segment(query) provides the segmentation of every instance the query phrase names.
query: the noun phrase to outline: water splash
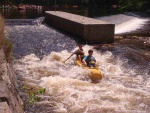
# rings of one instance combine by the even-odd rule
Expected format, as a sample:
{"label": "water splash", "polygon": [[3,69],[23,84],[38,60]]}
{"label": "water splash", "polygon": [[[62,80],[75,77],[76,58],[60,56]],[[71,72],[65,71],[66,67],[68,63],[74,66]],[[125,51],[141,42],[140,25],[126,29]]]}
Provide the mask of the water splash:
{"label": "water splash", "polygon": [[[75,56],[69,59],[65,64],[61,61],[65,60],[66,57],[70,56],[70,53],[66,50],[59,52],[53,52],[47,56],[46,56],[40,61],[36,56],[32,54],[21,59],[16,61],[15,67],[16,71],[23,77],[25,76],[36,80],[40,80],[40,83],[34,83],[38,85],[38,86],[46,88],[47,92],[45,95],[41,96],[42,100],[41,102],[35,104],[35,106],[51,105],[51,107],[48,107],[47,110],[50,109],[54,112],[59,113],[61,112],[66,113],[70,112],[71,113],[75,111],[80,112],[90,113],[101,112],[138,112],[147,113],[150,109],[149,110],[150,94],[150,83],[149,85],[150,80],[149,76],[138,75],[132,68],[133,67],[127,68],[124,65],[124,60],[122,60],[121,56],[116,57],[113,52],[118,52],[118,48],[114,48],[114,51],[109,51],[101,52],[97,50],[94,50],[94,56],[96,57],[97,61],[100,65],[99,67],[103,75],[103,79],[99,83],[95,84],[91,83],[90,79],[88,78],[88,74],[85,70],[80,67],[74,65]],[[82,48],[85,50],[85,54],[90,48],[94,47],[86,45]],[[125,60],[128,62],[128,59]],[[43,112],[45,111],[40,111]]]}
{"label": "water splash", "polygon": [[36,19],[33,19],[35,20],[31,22],[35,25],[41,25],[45,19],[45,17],[40,17]]}
{"label": "water splash", "polygon": [[[14,66],[15,72],[18,77],[18,82],[20,81],[24,85],[35,89],[42,88],[46,88],[46,93],[43,95],[39,95],[42,101],[35,103],[33,107],[26,109],[30,112],[36,113],[35,112],[46,113],[51,111],[55,113],[72,113],[76,112],[81,113],[110,113],[108,112],[119,113],[121,112],[126,113],[148,113],[150,110],[150,68],[149,70],[150,65],[148,59],[150,55],[148,51],[142,50],[137,47],[126,45],[118,44],[110,46],[104,46],[99,49],[94,49],[94,55],[97,60],[98,64],[103,76],[102,80],[97,83],[92,83],[88,76],[90,73],[80,67],[74,65],[75,56],[72,57],[64,63],[63,61],[70,56],[70,54],[76,50],[76,42],[69,36],[59,32],[52,28],[48,27],[44,25],[34,26],[30,25],[22,26],[18,25],[16,26],[7,26],[6,29],[7,36],[14,42],[14,54],[22,56],[15,59]],[[85,45],[83,48],[87,55],[89,49],[93,48],[93,46]],[[42,54],[43,56],[42,58],[38,57]]]}

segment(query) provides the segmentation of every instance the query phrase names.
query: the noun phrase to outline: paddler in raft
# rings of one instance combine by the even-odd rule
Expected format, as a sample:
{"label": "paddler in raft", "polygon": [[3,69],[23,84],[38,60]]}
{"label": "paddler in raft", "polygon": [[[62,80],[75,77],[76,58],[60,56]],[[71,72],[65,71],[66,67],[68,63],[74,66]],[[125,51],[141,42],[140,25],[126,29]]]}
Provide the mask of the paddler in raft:
{"label": "paddler in raft", "polygon": [[84,57],[83,62],[83,63],[89,67],[90,68],[95,68],[97,66],[96,63],[96,59],[92,56],[93,54],[93,50],[91,48],[88,52],[88,55]]}
{"label": "paddler in raft", "polygon": [[75,54],[77,59],[81,61],[82,62],[85,56],[83,50],[82,46],[83,47],[80,43],[78,46],[79,48],[74,52],[70,55],[71,56],[64,61],[66,61],[72,56]]}

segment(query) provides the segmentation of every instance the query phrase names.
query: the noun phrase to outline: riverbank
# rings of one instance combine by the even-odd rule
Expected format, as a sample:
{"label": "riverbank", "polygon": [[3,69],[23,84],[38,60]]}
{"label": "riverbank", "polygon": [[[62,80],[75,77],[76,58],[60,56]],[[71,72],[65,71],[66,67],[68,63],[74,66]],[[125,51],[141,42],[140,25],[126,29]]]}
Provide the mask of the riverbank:
{"label": "riverbank", "polygon": [[17,86],[18,88],[17,79],[14,73],[13,67],[11,61],[12,61],[11,56],[11,49],[9,41],[5,39],[4,32],[4,21],[0,14],[0,88],[0,113],[23,113],[23,102],[21,98],[20,99],[19,90],[18,91]]}

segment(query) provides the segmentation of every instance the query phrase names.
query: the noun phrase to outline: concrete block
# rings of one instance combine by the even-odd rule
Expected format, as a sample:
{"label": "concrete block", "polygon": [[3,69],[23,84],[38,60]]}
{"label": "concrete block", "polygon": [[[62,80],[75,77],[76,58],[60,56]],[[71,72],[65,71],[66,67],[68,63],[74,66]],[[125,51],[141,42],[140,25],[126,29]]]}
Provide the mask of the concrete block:
{"label": "concrete block", "polygon": [[110,23],[99,20],[94,19],[82,16],[69,13],[57,11],[46,11],[45,14],[45,20],[47,24],[55,26],[63,30],[73,34],[79,37],[80,38],[84,39],[87,43],[113,43],[114,41],[114,31],[115,25]]}

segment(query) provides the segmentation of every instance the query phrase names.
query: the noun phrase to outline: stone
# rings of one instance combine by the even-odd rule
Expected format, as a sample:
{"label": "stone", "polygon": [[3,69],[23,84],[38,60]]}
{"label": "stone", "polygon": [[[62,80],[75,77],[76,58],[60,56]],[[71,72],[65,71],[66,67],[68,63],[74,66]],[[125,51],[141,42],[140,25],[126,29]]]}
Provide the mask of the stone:
{"label": "stone", "polygon": [[10,109],[8,104],[6,103],[8,102],[0,102],[0,113],[12,113]]}
{"label": "stone", "polygon": [[0,102],[7,102],[9,105],[9,92],[8,87],[5,81],[1,81],[0,84]]}

